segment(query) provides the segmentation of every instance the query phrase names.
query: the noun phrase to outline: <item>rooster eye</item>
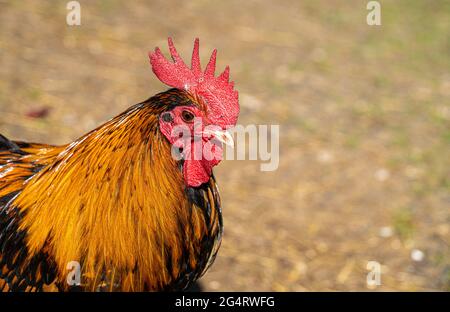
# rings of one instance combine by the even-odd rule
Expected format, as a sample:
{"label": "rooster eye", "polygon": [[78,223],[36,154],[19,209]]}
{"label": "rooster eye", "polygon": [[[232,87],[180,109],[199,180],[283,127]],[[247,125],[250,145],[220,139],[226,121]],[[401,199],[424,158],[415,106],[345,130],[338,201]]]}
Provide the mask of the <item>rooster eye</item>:
{"label": "rooster eye", "polygon": [[194,118],[194,116],[190,111],[184,110],[181,115],[182,119],[186,122],[191,122]]}

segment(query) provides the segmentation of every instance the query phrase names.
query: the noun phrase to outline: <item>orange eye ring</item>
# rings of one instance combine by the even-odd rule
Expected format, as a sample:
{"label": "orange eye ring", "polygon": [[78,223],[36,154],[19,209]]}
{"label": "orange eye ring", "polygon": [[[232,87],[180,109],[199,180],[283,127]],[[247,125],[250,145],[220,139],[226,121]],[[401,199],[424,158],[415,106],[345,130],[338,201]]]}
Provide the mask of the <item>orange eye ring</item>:
{"label": "orange eye ring", "polygon": [[194,117],[195,117],[193,113],[187,110],[183,110],[181,114],[181,116],[183,120],[184,121],[189,123],[193,121]]}

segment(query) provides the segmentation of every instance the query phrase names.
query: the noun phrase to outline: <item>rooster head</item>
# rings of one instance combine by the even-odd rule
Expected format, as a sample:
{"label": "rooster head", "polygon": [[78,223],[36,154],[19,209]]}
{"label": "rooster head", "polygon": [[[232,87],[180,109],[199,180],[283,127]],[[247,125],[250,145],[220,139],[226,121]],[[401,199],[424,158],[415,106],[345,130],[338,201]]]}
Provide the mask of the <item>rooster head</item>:
{"label": "rooster head", "polygon": [[177,89],[189,99],[181,104],[177,103],[167,103],[168,109],[159,115],[159,122],[160,130],[174,148],[178,149],[183,160],[183,173],[186,184],[191,187],[196,187],[209,181],[213,167],[219,163],[222,157],[222,143],[233,145],[233,140],[227,130],[236,125],[239,113],[238,93],[233,87],[234,83],[229,81],[229,66],[219,76],[215,77],[216,58],[217,51],[214,50],[204,71],[201,70],[199,54],[199,39],[195,40],[190,69],[183,61],[176,50],[171,38],[167,41],[173,62],[166,59],[159,48],[149,54],[151,66],[153,71],[160,81],[169,86]]}

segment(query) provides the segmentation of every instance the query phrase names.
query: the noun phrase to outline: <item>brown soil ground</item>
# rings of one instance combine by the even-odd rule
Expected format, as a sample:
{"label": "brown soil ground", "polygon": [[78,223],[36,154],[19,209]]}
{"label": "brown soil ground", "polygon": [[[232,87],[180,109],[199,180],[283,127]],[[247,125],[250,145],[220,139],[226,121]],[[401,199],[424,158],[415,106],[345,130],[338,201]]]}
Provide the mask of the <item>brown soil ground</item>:
{"label": "brown soil ground", "polygon": [[[229,64],[240,95],[242,109],[239,124],[280,124],[280,166],[275,172],[260,172],[260,161],[224,161],[215,171],[221,187],[225,230],[222,246],[215,264],[200,282],[205,290],[303,291],[308,290],[366,290],[367,262],[373,260],[381,263],[381,285],[374,290],[450,290],[450,147],[450,42],[449,1],[382,1],[382,26],[366,25],[367,1],[310,0],[304,1],[81,1],[82,13],[81,26],[66,26],[66,1],[0,1],[0,133],[14,139],[60,144],[69,142],[130,106],[166,88],[152,75],[146,52],[159,45],[166,52],[166,38],[172,35],[181,54],[188,60],[195,36],[201,38],[201,58],[205,63],[213,47],[219,48],[218,68]],[[49,108],[49,115],[30,119],[30,112],[38,112],[44,108]]]}

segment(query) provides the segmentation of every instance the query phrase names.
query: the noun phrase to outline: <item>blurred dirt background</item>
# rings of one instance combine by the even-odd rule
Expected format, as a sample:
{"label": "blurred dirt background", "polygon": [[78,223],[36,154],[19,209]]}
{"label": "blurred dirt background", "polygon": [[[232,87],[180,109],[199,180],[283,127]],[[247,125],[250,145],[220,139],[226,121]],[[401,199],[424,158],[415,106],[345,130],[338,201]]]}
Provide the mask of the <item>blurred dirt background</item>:
{"label": "blurred dirt background", "polygon": [[[261,172],[259,161],[225,161],[215,170],[222,192],[225,235],[216,263],[200,282],[205,290],[309,291],[350,290],[450,290],[450,70],[450,1],[381,1],[382,26],[366,25],[367,1],[322,0],[288,1],[81,1],[81,26],[66,25],[67,1],[0,1],[0,132],[12,139],[62,144],[71,141],[134,104],[166,88],[153,76],[148,63],[147,52],[158,45],[167,53],[166,37],[172,36],[182,56],[189,61],[194,37],[200,37],[202,61],[206,62],[213,47],[218,48],[218,69],[229,64],[240,95],[242,109],[239,124],[280,124],[280,166],[275,172]],[[381,263],[381,286],[367,288],[367,263],[372,260]]]}

